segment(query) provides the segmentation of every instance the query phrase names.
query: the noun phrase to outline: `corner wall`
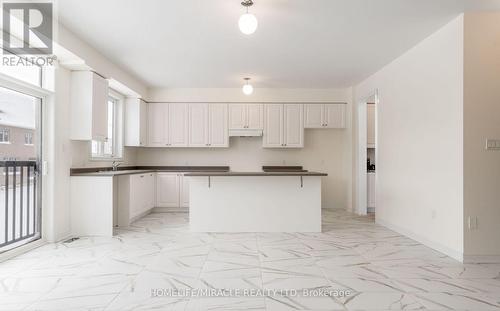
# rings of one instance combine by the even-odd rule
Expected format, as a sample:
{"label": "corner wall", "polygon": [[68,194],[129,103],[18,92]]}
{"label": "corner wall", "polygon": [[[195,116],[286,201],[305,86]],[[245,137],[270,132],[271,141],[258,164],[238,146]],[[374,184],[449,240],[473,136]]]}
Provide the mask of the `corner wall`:
{"label": "corner wall", "polygon": [[[500,151],[485,151],[486,139],[500,139],[500,12],[490,12],[486,13],[466,13],[465,18],[465,49],[464,56],[465,62],[464,77],[465,81],[464,96],[464,229],[464,253],[466,261],[481,261],[500,260],[500,243],[498,239],[500,235]],[[477,218],[477,229],[468,229],[468,217]]]}
{"label": "corner wall", "polygon": [[355,87],[355,103],[358,104],[377,90],[379,96],[377,134],[377,184],[376,195],[377,199],[376,218],[377,222],[457,259],[462,261],[463,247],[463,53],[463,31],[464,19],[461,15],[378,72]]}

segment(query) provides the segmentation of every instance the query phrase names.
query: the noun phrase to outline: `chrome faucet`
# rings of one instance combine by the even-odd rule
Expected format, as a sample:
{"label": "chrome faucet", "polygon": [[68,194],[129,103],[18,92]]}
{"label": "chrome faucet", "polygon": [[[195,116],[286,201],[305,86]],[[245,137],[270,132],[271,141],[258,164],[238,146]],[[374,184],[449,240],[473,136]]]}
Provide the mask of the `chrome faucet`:
{"label": "chrome faucet", "polygon": [[112,171],[116,171],[118,170],[118,166],[119,166],[123,163],[118,163],[115,161],[113,161],[112,164]]}

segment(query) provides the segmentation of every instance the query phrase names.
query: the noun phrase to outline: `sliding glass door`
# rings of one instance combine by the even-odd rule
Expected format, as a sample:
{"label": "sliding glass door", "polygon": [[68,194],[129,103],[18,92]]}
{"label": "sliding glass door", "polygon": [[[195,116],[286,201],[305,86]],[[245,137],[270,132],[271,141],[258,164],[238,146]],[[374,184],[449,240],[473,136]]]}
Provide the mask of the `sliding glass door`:
{"label": "sliding glass door", "polygon": [[42,145],[41,134],[41,111],[42,99],[34,96],[28,95],[12,89],[0,87],[0,253],[33,241],[41,237],[41,198],[40,165]]}

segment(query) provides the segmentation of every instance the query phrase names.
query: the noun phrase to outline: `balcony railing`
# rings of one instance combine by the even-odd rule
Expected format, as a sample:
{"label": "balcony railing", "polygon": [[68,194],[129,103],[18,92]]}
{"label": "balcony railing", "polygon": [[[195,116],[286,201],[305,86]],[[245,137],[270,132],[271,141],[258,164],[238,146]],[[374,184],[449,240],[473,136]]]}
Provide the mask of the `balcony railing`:
{"label": "balcony railing", "polygon": [[37,161],[0,161],[0,252],[22,244],[26,241],[39,238],[39,221],[40,213],[38,209],[37,196]]}

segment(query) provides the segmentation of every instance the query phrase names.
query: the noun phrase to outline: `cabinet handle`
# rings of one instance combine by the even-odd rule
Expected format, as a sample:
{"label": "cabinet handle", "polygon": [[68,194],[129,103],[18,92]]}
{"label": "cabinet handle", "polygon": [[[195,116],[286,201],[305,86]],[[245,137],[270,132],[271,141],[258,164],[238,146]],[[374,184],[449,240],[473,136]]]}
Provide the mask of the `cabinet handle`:
{"label": "cabinet handle", "polygon": [[144,178],[144,175],[140,175],[140,178]]}

